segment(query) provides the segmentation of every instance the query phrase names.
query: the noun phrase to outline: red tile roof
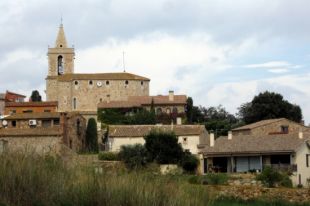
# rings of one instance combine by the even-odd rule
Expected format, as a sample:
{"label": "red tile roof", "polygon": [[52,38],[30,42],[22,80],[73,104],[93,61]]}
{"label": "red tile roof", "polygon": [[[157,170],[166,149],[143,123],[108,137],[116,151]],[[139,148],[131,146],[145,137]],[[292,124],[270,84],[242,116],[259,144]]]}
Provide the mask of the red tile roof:
{"label": "red tile roof", "polygon": [[56,101],[53,101],[49,102],[6,102],[5,105],[7,107],[44,107],[53,106],[57,107],[58,106],[58,102]]}

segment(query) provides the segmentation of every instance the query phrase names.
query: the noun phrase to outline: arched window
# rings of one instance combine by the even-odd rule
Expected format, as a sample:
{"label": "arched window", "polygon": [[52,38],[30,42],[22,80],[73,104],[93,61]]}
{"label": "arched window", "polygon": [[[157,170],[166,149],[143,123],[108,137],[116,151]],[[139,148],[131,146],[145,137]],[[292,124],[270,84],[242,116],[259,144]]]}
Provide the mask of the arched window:
{"label": "arched window", "polygon": [[171,109],[169,108],[167,108],[166,111],[167,114],[170,114],[171,113]]}
{"label": "arched window", "polygon": [[178,110],[177,107],[174,107],[173,109],[173,113],[176,114],[178,114]]}
{"label": "arched window", "polygon": [[161,108],[157,108],[156,110],[156,114],[161,114],[162,113],[162,109]]}
{"label": "arched window", "polygon": [[63,62],[63,58],[61,55],[59,56],[58,57],[57,63],[58,75],[62,75],[64,73]]}
{"label": "arched window", "polygon": [[77,107],[77,102],[76,98],[73,98],[73,109],[75,110]]}

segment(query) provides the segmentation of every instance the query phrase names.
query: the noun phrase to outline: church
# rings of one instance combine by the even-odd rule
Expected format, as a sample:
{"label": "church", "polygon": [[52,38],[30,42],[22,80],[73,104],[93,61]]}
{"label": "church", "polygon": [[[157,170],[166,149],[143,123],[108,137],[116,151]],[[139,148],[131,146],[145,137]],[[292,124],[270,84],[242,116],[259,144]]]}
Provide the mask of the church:
{"label": "church", "polygon": [[122,101],[126,101],[131,96],[149,96],[149,87],[150,79],[145,77],[125,72],[115,73],[74,73],[74,65],[75,53],[74,48],[69,47],[66,39],[63,25],[61,23],[58,33],[54,48],[48,48],[48,75],[46,79],[46,101],[58,101],[58,112],[69,112],[76,111],[86,117],[95,117],[97,114],[97,106],[99,102]]}

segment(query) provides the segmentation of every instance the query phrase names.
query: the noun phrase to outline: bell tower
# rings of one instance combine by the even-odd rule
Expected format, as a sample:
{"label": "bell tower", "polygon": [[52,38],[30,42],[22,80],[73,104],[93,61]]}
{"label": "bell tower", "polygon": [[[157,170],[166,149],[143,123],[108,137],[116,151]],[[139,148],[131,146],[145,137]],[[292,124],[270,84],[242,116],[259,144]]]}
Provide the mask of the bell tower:
{"label": "bell tower", "polygon": [[75,57],[74,48],[67,47],[67,43],[64,30],[63,24],[61,22],[59,29],[57,37],[54,48],[48,48],[48,55],[47,53],[48,59],[48,76],[58,76],[60,75],[74,73],[74,55]]}

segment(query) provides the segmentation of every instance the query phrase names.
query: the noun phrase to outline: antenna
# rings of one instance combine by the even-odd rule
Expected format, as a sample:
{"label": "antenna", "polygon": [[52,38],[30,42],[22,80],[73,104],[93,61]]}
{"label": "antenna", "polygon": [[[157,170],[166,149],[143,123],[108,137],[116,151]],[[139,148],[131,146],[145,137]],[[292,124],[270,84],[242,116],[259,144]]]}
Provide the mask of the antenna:
{"label": "antenna", "polygon": [[125,52],[123,50],[123,71],[126,72],[125,67]]}

